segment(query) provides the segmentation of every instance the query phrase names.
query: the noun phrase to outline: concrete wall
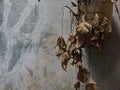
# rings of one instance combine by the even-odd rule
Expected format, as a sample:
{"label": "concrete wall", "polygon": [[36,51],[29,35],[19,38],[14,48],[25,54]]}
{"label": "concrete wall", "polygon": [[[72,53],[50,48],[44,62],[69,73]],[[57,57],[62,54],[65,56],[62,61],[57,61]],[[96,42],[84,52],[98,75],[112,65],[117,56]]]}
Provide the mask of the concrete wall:
{"label": "concrete wall", "polygon": [[[77,72],[74,67],[69,66],[68,71],[67,73],[62,70],[60,65],[60,61],[59,59],[55,57],[55,52],[53,49],[56,38],[59,35],[61,35],[61,31],[62,27],[61,22],[63,14],[62,12],[62,8],[64,5],[68,5],[70,4],[70,0],[41,0],[38,4],[38,0],[0,0],[0,90],[74,90],[73,87],[74,82],[75,84],[76,72]],[[105,48],[99,55],[94,55],[98,57],[92,59],[92,55],[90,55],[90,60],[92,67],[92,72],[96,79],[100,85],[101,90],[119,90],[119,78],[120,74],[119,65],[119,48],[120,50],[119,45],[120,45],[119,40],[120,36],[119,38],[119,24],[118,19],[117,19],[114,14],[114,20],[113,31],[112,36]],[[70,22],[69,11],[65,9],[64,11],[63,24],[63,34],[65,38],[69,35],[70,29]],[[102,73],[105,72],[105,74]],[[82,89],[83,90],[84,86]]]}
{"label": "concrete wall", "polygon": [[[91,48],[89,50],[89,57],[90,65],[92,68],[92,73],[93,75],[96,79],[99,85],[100,89],[101,90],[120,90],[120,77],[119,79],[120,75],[120,22],[116,12],[114,8],[113,13],[113,21],[112,19],[113,26],[112,24],[113,28],[113,31],[110,38],[106,44],[106,46],[99,52],[98,53],[95,49]],[[120,1],[118,1],[118,6],[120,3]],[[119,6],[118,8],[120,8]]]}

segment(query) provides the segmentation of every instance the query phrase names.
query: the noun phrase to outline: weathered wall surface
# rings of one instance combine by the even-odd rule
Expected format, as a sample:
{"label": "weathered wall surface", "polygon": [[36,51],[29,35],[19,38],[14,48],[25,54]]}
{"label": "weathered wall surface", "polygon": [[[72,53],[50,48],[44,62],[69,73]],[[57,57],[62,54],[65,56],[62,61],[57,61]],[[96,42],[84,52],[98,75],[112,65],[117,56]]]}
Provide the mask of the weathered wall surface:
{"label": "weathered wall surface", "polygon": [[[59,59],[55,57],[55,52],[53,52],[53,47],[55,43],[55,39],[58,34],[61,34],[61,29],[62,11],[62,7],[71,2],[68,0],[41,0],[38,4],[38,0],[0,0],[0,90],[72,90],[73,88],[73,83],[75,82],[75,78],[74,74],[75,72],[73,68],[67,73],[61,69],[60,63]],[[67,35],[69,29],[69,17],[66,15],[64,15],[64,22],[66,31],[63,32]],[[68,10],[67,11],[69,14]]]}
{"label": "weathered wall surface", "polygon": [[[70,1],[71,0],[41,0],[39,4],[37,0],[0,0],[0,90],[73,90],[73,85],[75,82],[76,72],[78,71],[75,71],[74,67],[69,67],[67,73],[62,70],[61,68],[59,59],[55,57],[55,51],[53,51],[54,45],[56,39],[55,38],[59,35],[61,35],[61,22],[63,13],[62,12],[62,7],[65,5],[69,5]],[[102,90],[118,90],[120,89],[119,85],[120,67],[119,68],[120,60],[119,62],[120,57],[119,56],[120,51],[119,45],[120,47],[119,38],[120,40],[119,29],[119,23],[117,19],[115,17],[114,22],[113,33],[111,39],[110,39],[108,44],[100,55],[100,57],[96,55],[98,57],[96,58],[91,59],[92,56],[90,57],[91,63],[93,66],[93,72],[96,77],[96,80],[100,83],[101,89]],[[69,32],[70,32],[70,22],[69,11],[67,10],[63,10],[67,13],[64,13],[64,21],[63,25],[64,31],[64,36],[67,37]],[[105,74],[102,73],[104,72]]]}
{"label": "weathered wall surface", "polygon": [[[110,38],[106,44],[106,46],[100,51],[102,52],[98,52],[92,49],[89,50],[89,60],[91,65],[90,65],[92,68],[93,75],[95,76],[100,87],[100,90],[120,90],[120,77],[119,79],[120,75],[120,22],[116,12],[114,8],[113,13],[113,25],[112,25],[113,27],[113,31]],[[118,1],[118,6],[120,3],[120,1]],[[120,7],[118,7],[119,9],[119,13],[120,11]]]}

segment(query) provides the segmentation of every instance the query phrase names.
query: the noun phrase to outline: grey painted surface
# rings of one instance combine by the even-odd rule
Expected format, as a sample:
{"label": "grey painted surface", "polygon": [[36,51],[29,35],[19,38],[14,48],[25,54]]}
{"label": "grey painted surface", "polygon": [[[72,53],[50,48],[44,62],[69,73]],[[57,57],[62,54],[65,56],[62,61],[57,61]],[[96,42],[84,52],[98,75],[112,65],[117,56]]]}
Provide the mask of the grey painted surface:
{"label": "grey painted surface", "polygon": [[[89,51],[89,57],[90,65],[92,68],[92,72],[95,77],[96,78],[98,83],[100,87],[100,90],[120,90],[120,22],[117,15],[115,9],[113,12],[113,21],[112,19],[113,26],[112,24],[113,28],[113,31],[110,38],[106,44],[106,46],[99,52],[98,53],[95,49],[91,48]],[[117,4],[119,5],[120,1],[119,0]],[[120,8],[119,6],[118,8]]]}
{"label": "grey painted surface", "polygon": [[[68,5],[70,4],[70,0],[43,0],[39,3],[35,0],[0,0],[0,90],[74,90],[73,87],[74,82],[75,84],[76,72],[77,72],[74,67],[69,66],[68,71],[67,73],[62,70],[60,64],[60,60],[54,56],[56,51],[53,50],[55,43],[56,37],[61,34],[61,22],[63,13],[62,12],[62,8],[64,5]],[[92,55],[90,55],[90,61],[92,66],[91,70],[97,81],[100,85],[101,90],[119,90],[120,80],[119,78],[120,74],[119,63],[120,65],[119,56],[120,45],[119,41],[120,37],[119,32],[120,34],[119,27],[120,29],[119,23],[117,18],[114,19],[113,32],[111,38],[106,46],[99,55],[94,55],[98,57],[92,58]],[[70,29],[70,22],[69,11],[65,9],[64,11],[65,11],[63,19],[64,21],[63,26],[64,30],[64,34],[63,34],[65,38],[69,35]],[[83,90],[83,87],[80,89]]]}

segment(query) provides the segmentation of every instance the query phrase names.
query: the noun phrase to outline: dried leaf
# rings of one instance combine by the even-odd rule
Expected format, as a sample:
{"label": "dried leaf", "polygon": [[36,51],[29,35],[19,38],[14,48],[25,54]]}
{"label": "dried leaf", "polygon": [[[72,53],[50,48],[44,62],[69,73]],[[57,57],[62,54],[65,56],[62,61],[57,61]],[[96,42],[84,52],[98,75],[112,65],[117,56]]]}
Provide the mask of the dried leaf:
{"label": "dried leaf", "polygon": [[67,72],[66,68],[67,69],[68,60],[64,59],[62,59],[61,64],[62,69]]}
{"label": "dried leaf", "polygon": [[91,31],[92,29],[92,24],[91,26],[88,22],[84,21],[83,22],[78,24],[76,27],[76,31],[82,34],[83,33],[87,33]]}
{"label": "dried leaf", "polygon": [[96,13],[94,17],[92,22],[94,26],[98,26],[99,22],[99,17],[97,13]]}
{"label": "dried leaf", "polygon": [[75,48],[78,48],[82,45],[82,41],[81,43],[79,39],[76,39],[76,42],[74,44]]}
{"label": "dried leaf", "polygon": [[81,50],[79,49],[75,49],[72,51],[72,55],[73,59],[77,60],[77,61],[81,60],[82,56]]}
{"label": "dried leaf", "polygon": [[77,49],[76,48],[74,43],[72,44],[70,44],[68,51],[72,57],[72,55],[73,50]]}
{"label": "dried leaf", "polygon": [[62,56],[61,64],[61,68],[62,66],[63,70],[67,71],[66,68],[67,70],[67,66],[69,59],[70,61],[70,54],[69,56],[68,52],[64,52]]}
{"label": "dried leaf", "polygon": [[80,89],[80,82],[78,80],[74,85],[74,87],[76,90]]}
{"label": "dried leaf", "polygon": [[74,42],[77,36],[76,37],[76,33],[71,33],[68,39],[68,41],[72,42],[70,43]]}
{"label": "dried leaf", "polygon": [[87,22],[85,22],[85,26],[90,30],[92,30],[92,25]]}
{"label": "dried leaf", "polygon": [[71,64],[72,65],[74,65],[78,62],[75,60],[73,60]]}
{"label": "dried leaf", "polygon": [[56,56],[59,57],[66,51],[64,50],[59,48],[58,52],[57,52]]}
{"label": "dried leaf", "polygon": [[82,68],[83,67],[83,63],[80,59],[76,64],[78,68]]}
{"label": "dried leaf", "polygon": [[63,37],[61,36],[59,37],[58,37],[56,46],[58,46],[65,49],[67,48],[67,45]]}
{"label": "dried leaf", "polygon": [[94,80],[90,77],[87,82],[86,86],[86,90],[98,90],[98,86]]}
{"label": "dried leaf", "polygon": [[86,70],[88,69],[83,68],[79,68],[79,70],[77,74],[77,79],[82,82],[85,83],[87,82],[90,76],[90,73]]}
{"label": "dried leaf", "polygon": [[93,83],[88,83],[86,86],[86,90],[99,90],[98,87],[98,85]]}
{"label": "dried leaf", "polygon": [[59,57],[66,51],[67,45],[63,37],[61,35],[59,38],[58,36],[56,47],[58,46],[59,47],[58,54],[57,52],[56,56]]}

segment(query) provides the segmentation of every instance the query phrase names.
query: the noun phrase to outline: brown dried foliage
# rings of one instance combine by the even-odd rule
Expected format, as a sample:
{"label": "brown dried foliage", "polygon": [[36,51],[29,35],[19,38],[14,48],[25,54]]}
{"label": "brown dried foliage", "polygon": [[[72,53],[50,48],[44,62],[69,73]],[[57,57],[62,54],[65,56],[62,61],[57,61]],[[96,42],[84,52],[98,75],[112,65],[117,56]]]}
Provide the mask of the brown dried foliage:
{"label": "brown dried foliage", "polygon": [[[86,68],[87,67],[84,67],[82,58],[83,56],[82,52],[82,48],[89,47],[89,46],[93,46],[99,50],[104,46],[106,41],[109,37],[112,31],[110,23],[108,19],[108,18],[103,15],[99,13],[94,14],[93,18],[92,20],[88,22],[85,15],[84,10],[81,10],[81,8],[79,8],[81,4],[81,1],[79,0],[78,1],[78,5],[77,5],[73,2],[71,2],[74,7],[78,7],[78,14],[76,14],[67,6],[64,7],[68,8],[72,12],[74,17],[76,18],[75,23],[75,31],[73,33],[72,32],[68,38],[69,43],[66,44],[66,43],[63,37],[62,36],[58,37],[56,46],[60,47],[59,48],[58,52],[56,56],[61,57],[61,66],[66,72],[67,70],[68,61],[73,60],[71,64],[71,65],[75,66],[73,65],[77,66],[78,71],[76,79],[77,79],[77,81],[74,86],[75,90],[80,89],[80,84],[81,82],[86,84],[86,90],[98,90],[98,86],[95,81],[91,78],[90,73]],[[86,4],[86,2],[85,1],[83,2],[85,6]]]}

